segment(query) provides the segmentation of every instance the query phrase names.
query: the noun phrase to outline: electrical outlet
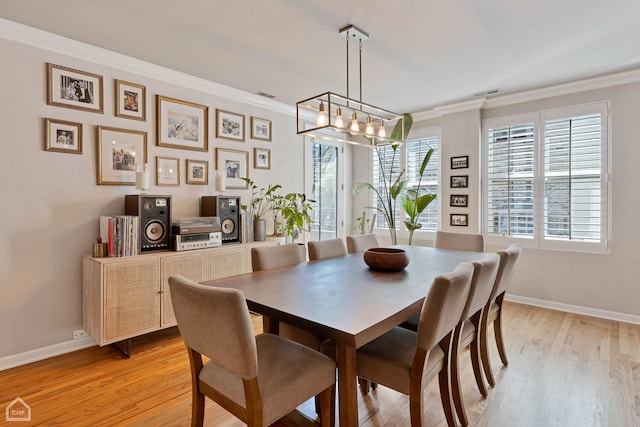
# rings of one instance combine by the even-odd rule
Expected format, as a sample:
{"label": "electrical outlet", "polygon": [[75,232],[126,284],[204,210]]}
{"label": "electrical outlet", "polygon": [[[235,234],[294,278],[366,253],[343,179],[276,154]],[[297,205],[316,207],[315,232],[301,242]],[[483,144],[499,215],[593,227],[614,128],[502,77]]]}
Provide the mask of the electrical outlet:
{"label": "electrical outlet", "polygon": [[82,329],[78,330],[75,330],[73,336],[74,340],[80,339],[88,336],[87,332]]}

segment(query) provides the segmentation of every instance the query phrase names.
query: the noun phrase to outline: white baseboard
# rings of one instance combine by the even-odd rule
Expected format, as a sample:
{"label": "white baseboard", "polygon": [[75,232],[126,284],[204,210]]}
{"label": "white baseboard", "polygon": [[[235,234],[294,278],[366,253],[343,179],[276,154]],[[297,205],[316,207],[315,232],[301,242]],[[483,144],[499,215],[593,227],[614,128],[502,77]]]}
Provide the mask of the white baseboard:
{"label": "white baseboard", "polygon": [[505,300],[518,303],[565,312],[583,315],[610,320],[631,324],[640,325],[640,316],[585,307],[561,303],[514,295],[506,294]]}
{"label": "white baseboard", "polygon": [[67,353],[86,348],[96,345],[95,341],[90,337],[84,337],[82,338],[60,343],[28,351],[21,353],[0,358],[0,371],[23,365],[45,359]]}

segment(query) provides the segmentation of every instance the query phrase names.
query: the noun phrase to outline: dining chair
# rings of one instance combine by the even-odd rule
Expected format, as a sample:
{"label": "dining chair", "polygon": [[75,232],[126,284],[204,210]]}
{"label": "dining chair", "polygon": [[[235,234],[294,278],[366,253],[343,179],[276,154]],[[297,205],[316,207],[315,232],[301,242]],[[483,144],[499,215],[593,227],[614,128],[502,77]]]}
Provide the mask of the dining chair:
{"label": "dining chair", "polygon": [[[325,355],[282,337],[266,333],[254,336],[249,312],[244,295],[240,290],[201,285],[179,275],[169,277],[172,303],[178,326],[189,354],[192,382],[192,426],[202,426],[204,421],[205,395],[249,426],[268,426],[286,415],[311,397],[319,396],[321,410],[320,417],[322,427],[332,426],[335,422],[335,362]],[[203,355],[210,359],[203,363]]]}
{"label": "dining chair", "polygon": [[273,246],[265,246],[253,247],[251,250],[252,271],[266,270],[288,266],[295,265],[300,263],[306,261],[306,255],[304,246],[296,243]]}
{"label": "dining chair", "polygon": [[320,260],[341,256],[345,256],[347,252],[343,238],[335,238],[335,239],[312,241],[307,242],[309,257],[309,261]]}
{"label": "dining chair", "polygon": [[[459,322],[468,297],[474,268],[471,263],[462,262],[452,272],[437,276],[431,284],[421,310],[418,333],[399,327],[395,328],[356,350],[356,372],[359,377],[365,378],[409,396],[411,427],[422,426],[424,389],[437,375],[439,384],[441,401],[448,426],[456,425],[450,389],[449,367],[453,330]],[[328,340],[323,344],[322,353],[335,358],[335,342]]]}
{"label": "dining chair", "polygon": [[451,354],[451,367],[450,371],[453,402],[461,424],[465,427],[469,424],[464,404],[460,379],[460,355],[469,345],[472,366],[475,379],[479,390],[483,397],[487,397],[488,392],[482,374],[479,340],[480,325],[482,314],[494,286],[499,266],[500,257],[492,252],[480,260],[472,262],[474,269],[468,298],[459,323],[454,330]]}
{"label": "dining chair", "polygon": [[472,233],[446,232],[447,231],[436,231],[436,234],[433,247],[437,248],[446,249],[470,251],[483,252],[484,250],[484,240],[482,234]]}
{"label": "dining chair", "polygon": [[347,236],[346,241],[348,253],[364,252],[367,249],[379,246],[377,235],[372,233],[367,234],[362,234]]}
{"label": "dining chair", "polygon": [[480,328],[480,352],[482,361],[482,365],[489,384],[493,387],[496,383],[492,370],[488,347],[488,328],[490,324],[493,324],[494,335],[499,355],[504,366],[508,366],[508,360],[504,343],[502,321],[502,308],[506,292],[510,284],[522,251],[520,246],[516,244],[512,244],[505,249],[496,252],[500,258],[500,263],[495,283],[482,316]]}

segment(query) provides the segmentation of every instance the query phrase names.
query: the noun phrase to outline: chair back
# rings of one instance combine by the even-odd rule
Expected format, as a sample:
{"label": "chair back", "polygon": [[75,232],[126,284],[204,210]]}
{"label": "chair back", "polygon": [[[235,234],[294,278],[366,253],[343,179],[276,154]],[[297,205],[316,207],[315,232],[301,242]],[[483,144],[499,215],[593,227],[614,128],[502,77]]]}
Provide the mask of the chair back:
{"label": "chair back", "polygon": [[469,296],[461,317],[462,321],[465,321],[484,307],[489,299],[495,283],[500,263],[500,258],[496,253],[487,254],[482,260],[472,262],[474,270],[470,288]]}
{"label": "chair back", "polygon": [[251,379],[257,377],[257,349],[249,312],[243,292],[235,289],[205,286],[192,281],[180,275],[169,276],[169,282],[172,305],[180,332],[186,346],[208,357],[217,364],[245,379]]}
{"label": "chair back", "polygon": [[459,264],[452,272],[437,276],[433,281],[423,304],[421,311],[417,337],[417,345],[428,351],[441,341],[448,333],[452,331],[461,319],[461,315],[467,301],[474,269],[472,263],[464,262]]}
{"label": "chair back", "polygon": [[335,257],[344,256],[347,254],[346,248],[343,239],[339,238],[316,241],[310,241],[307,243],[310,261],[319,260]]}
{"label": "chair back", "polygon": [[266,246],[254,247],[251,249],[252,271],[266,270],[290,266],[306,261],[306,254],[303,246],[296,243],[274,246]]}
{"label": "chair back", "polygon": [[484,252],[484,240],[482,234],[470,233],[461,233],[455,232],[437,231],[434,243],[435,248],[467,251]]}
{"label": "chair back", "polygon": [[367,249],[379,246],[377,235],[372,233],[367,234],[363,234],[348,236],[346,238],[347,247],[348,253],[364,252]]}
{"label": "chair back", "polygon": [[500,258],[500,264],[494,286],[489,299],[492,301],[499,295],[505,292],[508,288],[510,284],[518,261],[521,253],[521,248],[518,244],[513,244],[504,250],[497,251],[497,253]]}

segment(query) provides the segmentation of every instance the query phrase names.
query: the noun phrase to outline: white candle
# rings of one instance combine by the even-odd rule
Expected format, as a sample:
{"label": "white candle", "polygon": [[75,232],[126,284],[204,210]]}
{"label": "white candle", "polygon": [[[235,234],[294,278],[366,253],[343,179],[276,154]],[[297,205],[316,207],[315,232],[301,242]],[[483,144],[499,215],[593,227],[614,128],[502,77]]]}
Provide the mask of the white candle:
{"label": "white candle", "polygon": [[138,189],[145,190],[149,189],[149,177],[146,164],[142,165],[141,164],[140,170],[136,171],[136,188]]}
{"label": "white candle", "polygon": [[223,175],[219,175],[217,176],[216,177],[216,187],[217,191],[222,192],[226,191],[226,187],[225,176]]}

